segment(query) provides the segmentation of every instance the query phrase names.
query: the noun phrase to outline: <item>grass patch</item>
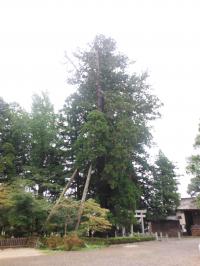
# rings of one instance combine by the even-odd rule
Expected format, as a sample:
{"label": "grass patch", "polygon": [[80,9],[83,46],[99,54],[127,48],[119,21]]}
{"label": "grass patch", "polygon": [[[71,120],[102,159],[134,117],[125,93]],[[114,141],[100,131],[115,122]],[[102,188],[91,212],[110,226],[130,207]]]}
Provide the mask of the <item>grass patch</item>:
{"label": "grass patch", "polygon": [[84,246],[81,250],[86,250],[84,251],[99,249],[107,247],[109,245],[101,244],[85,244],[85,248]]}

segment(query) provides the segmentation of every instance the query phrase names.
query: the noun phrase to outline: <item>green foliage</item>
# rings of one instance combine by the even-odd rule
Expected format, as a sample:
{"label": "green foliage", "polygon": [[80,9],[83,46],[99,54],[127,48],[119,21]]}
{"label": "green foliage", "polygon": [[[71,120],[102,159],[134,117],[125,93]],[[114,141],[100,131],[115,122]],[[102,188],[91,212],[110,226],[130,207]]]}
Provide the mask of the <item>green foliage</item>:
{"label": "green foliage", "polygon": [[76,163],[78,167],[82,167],[88,164],[88,162],[96,162],[96,158],[98,158],[106,155],[108,146],[108,141],[109,129],[107,123],[107,122],[103,113],[96,110],[91,112],[88,114],[87,119],[80,131],[80,133],[75,144],[75,148],[74,149],[76,153]]}
{"label": "green foliage", "polygon": [[109,210],[104,208],[101,208],[99,204],[92,199],[88,199],[84,204],[83,218],[83,222],[81,223],[81,227],[88,231],[90,231],[92,232],[92,236],[95,232],[103,232],[110,229],[112,225],[111,224],[108,220],[108,216]]}
{"label": "green foliage", "polygon": [[[67,180],[66,176],[77,168],[78,173],[72,185],[69,196],[77,201],[65,199],[57,208],[49,226],[49,230],[65,232],[72,229],[76,219],[78,202],[81,198],[89,165],[93,165],[91,181],[88,193],[89,198],[93,198],[96,202],[85,202],[98,215],[84,214],[82,226],[88,227],[93,231],[101,231],[109,228],[110,224],[107,219],[107,214],[112,224],[128,226],[135,221],[134,214],[136,208],[142,206],[144,194],[147,199],[149,189],[148,176],[150,170],[146,148],[150,147],[152,138],[150,130],[151,121],[159,117],[158,109],[160,105],[159,100],[152,93],[147,81],[148,77],[146,73],[139,75],[135,73],[130,74],[128,58],[116,51],[116,41],[101,35],[95,38],[87,50],[75,54],[79,66],[75,74],[69,79],[69,83],[76,86],[77,91],[65,100],[65,104],[59,115],[55,113],[47,93],[33,96],[32,110],[30,114],[26,112],[16,103],[8,104],[0,98],[0,183],[8,186],[0,199],[2,203],[0,210],[1,220],[0,225],[3,230],[10,227],[14,228],[15,233],[24,234],[28,232],[40,232],[48,210],[47,200],[51,202],[55,202]],[[15,186],[18,179],[20,183],[20,189]],[[100,90],[97,97],[97,86]]]}
{"label": "green foliage", "polygon": [[59,152],[57,148],[57,133],[56,116],[54,112],[52,104],[51,105],[48,95],[43,92],[41,96],[37,95],[33,95],[33,100],[31,116],[30,120],[31,140],[31,145],[30,158],[29,162],[26,166],[26,178],[32,181],[32,189],[35,190],[38,195],[42,197],[46,194],[52,197],[57,197],[60,190],[60,186],[64,185],[64,181],[63,166],[59,163],[60,157]]}
{"label": "green foliage", "polygon": [[198,155],[194,155],[189,158],[187,169],[188,173],[189,173],[194,177],[192,177],[189,185],[188,186],[188,193],[192,194],[191,195],[191,196],[195,196],[199,194],[200,190],[200,155],[196,154]]}
{"label": "green foliage", "polygon": [[109,245],[118,244],[133,243],[137,242],[150,241],[155,240],[155,237],[153,236],[135,236],[133,237],[122,237],[112,238],[108,238],[107,242]]}
{"label": "green foliage", "polygon": [[28,125],[29,117],[28,115],[18,104],[14,103],[9,105],[2,100],[4,99],[0,99],[0,133],[1,131],[0,138],[0,178],[1,182],[5,182],[7,183],[11,182],[16,179],[18,175],[23,175],[23,169],[24,165],[27,161],[29,156],[29,151],[30,133]]}
{"label": "green foliage", "polygon": [[200,209],[200,198],[199,194],[196,198],[196,203],[199,209]]}
{"label": "green foliage", "polygon": [[74,228],[74,226],[77,220],[77,214],[79,205],[79,201],[74,200],[70,198],[64,198],[55,208],[49,223],[48,223],[47,227],[49,231],[58,232],[62,233],[66,235],[67,231],[73,230]]}
{"label": "green foliage", "polygon": [[30,139],[31,135],[30,128],[30,118],[29,114],[25,111],[16,103],[12,103],[11,105],[10,103],[11,121],[10,136],[12,145],[13,145],[15,157],[15,178],[19,175],[23,175],[24,173],[24,166],[28,161],[30,157]]}
{"label": "green foliage", "polygon": [[9,199],[9,196],[12,190],[11,189],[8,185],[2,184],[0,186],[0,209],[2,209],[10,206],[11,203]]}
{"label": "green foliage", "polygon": [[[61,233],[65,235],[74,229],[77,219],[77,215],[80,202],[76,200],[69,198],[64,198],[56,207],[48,225],[47,224],[48,230]],[[103,232],[111,228],[111,225],[108,219],[109,210],[103,208],[96,202],[92,199],[88,199],[84,204],[83,214],[82,219],[80,231],[79,233],[84,234],[89,230],[93,233],[98,232]]]}
{"label": "green foliage", "polygon": [[190,196],[198,196],[200,192],[200,156],[199,152],[200,144],[200,125],[198,131],[199,131],[195,139],[194,147],[196,151],[194,156],[193,154],[188,160],[187,171],[192,177],[189,185],[188,186],[188,193],[192,195]]}
{"label": "green foliage", "polygon": [[30,235],[34,232],[41,233],[45,219],[46,219],[49,207],[50,207],[46,200],[42,199],[36,198],[33,193],[25,191],[24,186],[24,182],[19,180],[18,182],[13,184],[9,186],[1,185],[1,191],[2,193],[0,199],[0,213],[2,213],[1,227],[9,234],[14,234],[15,236]]}
{"label": "green foliage", "polygon": [[155,240],[155,238],[154,236],[142,235],[135,235],[131,237],[118,237],[100,238],[95,238],[97,237],[91,238],[83,238],[85,242],[85,243],[94,244],[101,244],[108,245],[121,244],[132,243],[146,241],[150,241]]}
{"label": "green foliage", "polygon": [[40,243],[41,242],[43,247],[48,247],[49,249],[58,250],[67,250],[65,251],[75,250],[89,246],[89,249],[94,248],[98,248],[104,246],[112,245],[117,244],[125,244],[139,242],[147,241],[151,241],[155,240],[155,236],[141,235],[135,235],[131,237],[111,237],[107,238],[85,237],[79,238],[76,234],[72,233],[64,237],[61,237],[57,235],[53,235],[49,237],[40,239]]}
{"label": "green foliage", "polygon": [[157,161],[156,160],[153,175],[153,186],[151,200],[150,208],[150,212],[151,218],[156,219],[160,219],[165,217],[174,213],[179,203],[179,197],[177,185],[177,176],[175,172],[175,167],[167,158],[160,150]]}
{"label": "green foliage", "polygon": [[[108,209],[112,212],[113,220],[116,224],[129,224],[133,222],[134,211],[140,200],[141,190],[139,186],[139,182],[146,173],[144,165],[147,161],[145,147],[150,145],[151,137],[149,122],[159,116],[157,109],[161,105],[156,96],[152,95],[149,86],[146,81],[147,77],[146,73],[141,75],[129,74],[127,70],[129,62],[127,57],[117,52],[115,42],[111,39],[101,35],[96,37],[88,50],[79,53],[75,55],[79,62],[79,68],[77,72],[70,80],[70,83],[76,85],[77,91],[66,100],[64,107],[60,115],[59,125],[65,152],[66,167],[71,168],[78,167],[79,173],[73,186],[75,192],[74,196],[80,199],[82,194],[85,178],[89,164],[92,163],[93,169],[90,187],[89,191],[90,197],[97,199],[101,206]],[[102,112],[97,111],[97,79],[101,90],[101,106]],[[97,52],[99,61],[99,72],[97,64]]]}
{"label": "green foliage", "polygon": [[24,233],[33,231],[32,228],[33,221],[34,205],[34,201],[32,195],[31,195],[28,193],[16,193],[12,195],[11,199],[13,203],[9,213],[9,222],[16,230]]}
{"label": "green foliage", "polygon": [[15,157],[15,151],[13,145],[10,143],[6,142],[2,145],[1,152],[0,169],[1,173],[3,174],[5,178],[9,178],[13,176],[15,173],[15,167],[14,163]]}
{"label": "green foliage", "polygon": [[7,215],[9,210],[12,205],[12,201],[11,203],[10,196],[11,190],[9,186],[4,184],[0,184],[0,228],[4,233],[8,226],[9,228],[8,221],[8,215]]}

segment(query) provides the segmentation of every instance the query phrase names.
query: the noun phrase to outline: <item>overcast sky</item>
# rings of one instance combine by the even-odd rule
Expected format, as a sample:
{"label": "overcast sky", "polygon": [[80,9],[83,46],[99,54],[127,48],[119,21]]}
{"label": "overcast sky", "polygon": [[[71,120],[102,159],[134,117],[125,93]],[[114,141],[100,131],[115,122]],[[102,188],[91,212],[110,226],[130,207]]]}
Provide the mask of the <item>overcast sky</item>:
{"label": "overcast sky", "polygon": [[149,81],[155,93],[165,105],[162,109],[162,118],[154,124],[153,138],[169,159],[176,163],[179,168],[179,173],[183,175],[180,179],[182,196],[186,196],[186,190],[189,178],[185,172],[186,158],[192,154],[194,139],[198,131],[198,126],[200,115],[200,89],[200,1],[188,0],[118,0],[32,0],[0,0],[0,94],[7,102],[16,101],[30,111],[31,95],[35,92],[39,92],[43,90],[48,90],[52,101],[57,109],[63,106],[64,100],[71,90],[66,83],[67,75],[64,54],[65,50],[69,54],[78,47],[85,47],[88,42],[92,41],[95,35],[101,33],[113,38],[117,41],[118,49],[136,61],[135,68],[138,72],[148,70],[150,77]]}

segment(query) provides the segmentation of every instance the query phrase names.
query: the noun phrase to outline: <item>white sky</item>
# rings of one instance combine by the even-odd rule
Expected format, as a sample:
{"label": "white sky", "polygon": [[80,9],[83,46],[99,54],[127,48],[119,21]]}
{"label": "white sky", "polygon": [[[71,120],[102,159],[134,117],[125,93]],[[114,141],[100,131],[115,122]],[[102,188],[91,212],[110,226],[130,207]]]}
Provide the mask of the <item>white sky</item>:
{"label": "white sky", "polygon": [[194,139],[197,133],[200,114],[199,96],[200,74],[200,1],[196,0],[118,0],[33,0],[12,0],[0,0],[0,94],[7,102],[16,101],[30,111],[31,95],[42,90],[48,90],[52,101],[57,109],[62,107],[65,98],[71,92],[66,83],[67,76],[64,55],[64,50],[69,54],[78,47],[83,47],[93,39],[95,35],[101,33],[113,38],[117,41],[118,48],[136,62],[135,68],[140,71],[148,69],[150,76],[150,81],[155,93],[164,104],[162,111],[162,119],[154,123],[154,137],[159,146],[169,159],[177,163],[179,173],[184,175],[180,178],[181,185],[180,189],[182,196],[186,196],[186,190],[189,179],[185,172],[186,158],[192,154]]}

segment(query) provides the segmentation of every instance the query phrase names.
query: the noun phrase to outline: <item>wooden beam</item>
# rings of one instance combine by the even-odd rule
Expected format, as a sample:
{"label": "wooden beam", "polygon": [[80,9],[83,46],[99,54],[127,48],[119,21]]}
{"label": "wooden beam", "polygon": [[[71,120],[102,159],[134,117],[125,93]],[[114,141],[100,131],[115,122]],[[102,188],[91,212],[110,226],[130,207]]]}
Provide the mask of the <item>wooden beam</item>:
{"label": "wooden beam", "polygon": [[46,220],[46,223],[48,223],[52,216],[56,208],[64,196],[67,191],[71,185],[77,173],[77,168],[73,173],[71,177],[70,178],[70,179],[65,187],[62,192],[60,196],[51,210]]}
{"label": "wooden beam", "polygon": [[92,163],[89,168],[87,177],[84,189],[82,196],[81,203],[80,201],[80,206],[78,211],[78,215],[77,222],[75,227],[75,231],[77,231],[79,228],[79,224],[80,226],[81,219],[83,212],[84,207],[84,203],[86,199],[87,194],[90,181],[92,169]]}

